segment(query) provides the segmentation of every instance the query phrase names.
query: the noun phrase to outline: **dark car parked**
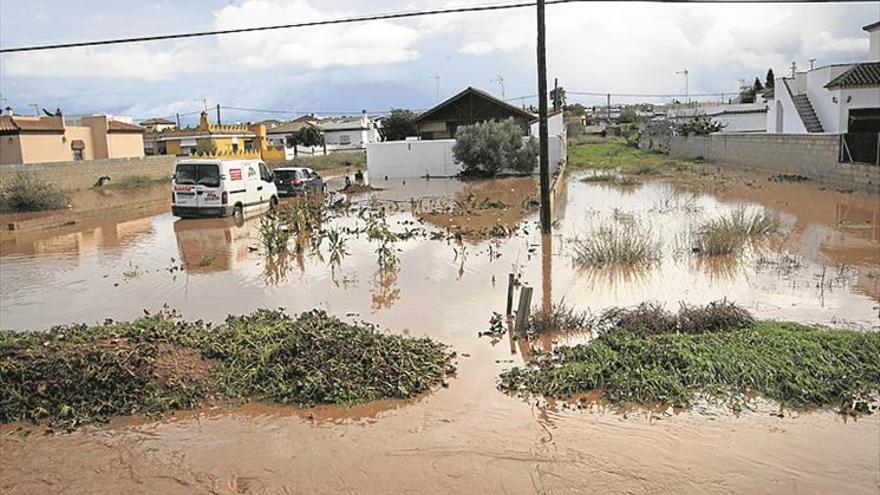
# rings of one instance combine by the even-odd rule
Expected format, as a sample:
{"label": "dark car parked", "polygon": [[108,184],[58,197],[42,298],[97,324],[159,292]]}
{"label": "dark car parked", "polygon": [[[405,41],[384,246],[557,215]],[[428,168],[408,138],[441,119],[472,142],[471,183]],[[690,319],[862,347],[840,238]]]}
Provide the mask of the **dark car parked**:
{"label": "dark car parked", "polygon": [[309,168],[297,167],[284,167],[274,169],[274,179],[278,192],[279,196],[291,196],[308,192],[313,192],[322,193],[326,191],[326,184],[321,176]]}

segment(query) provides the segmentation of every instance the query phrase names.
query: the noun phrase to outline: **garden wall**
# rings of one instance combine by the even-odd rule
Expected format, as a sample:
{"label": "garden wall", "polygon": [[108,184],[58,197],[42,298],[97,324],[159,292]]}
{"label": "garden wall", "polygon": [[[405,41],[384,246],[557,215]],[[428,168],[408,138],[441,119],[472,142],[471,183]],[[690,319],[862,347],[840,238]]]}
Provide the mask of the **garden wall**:
{"label": "garden wall", "polygon": [[118,181],[123,178],[135,176],[143,176],[156,179],[166,177],[170,180],[176,157],[163,155],[132,158],[104,159],[64,162],[18,164],[4,165],[0,166],[0,184],[17,172],[28,172],[39,178],[53,183],[66,190],[84,189],[92,186],[103,176],[111,177],[111,181]]}
{"label": "garden wall", "polygon": [[640,147],[654,151],[667,152],[672,156],[686,158],[700,158],[734,166],[775,174],[795,174],[805,176],[817,181],[830,183],[841,187],[862,190],[880,194],[880,167],[862,164],[838,163],[839,147],[839,136],[826,134],[745,134],[721,133],[708,136],[674,136],[650,140],[643,138]]}

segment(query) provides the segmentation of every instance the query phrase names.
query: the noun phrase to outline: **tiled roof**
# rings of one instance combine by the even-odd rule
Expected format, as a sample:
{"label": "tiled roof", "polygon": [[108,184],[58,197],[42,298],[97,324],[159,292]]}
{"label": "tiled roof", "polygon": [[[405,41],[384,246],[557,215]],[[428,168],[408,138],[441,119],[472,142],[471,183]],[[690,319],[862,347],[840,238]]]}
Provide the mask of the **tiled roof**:
{"label": "tiled roof", "polygon": [[4,115],[0,117],[0,133],[7,134],[17,134],[22,132],[63,133],[64,127],[60,117],[21,117]]}
{"label": "tiled roof", "polygon": [[832,80],[824,87],[829,89],[844,88],[873,87],[880,86],[880,62],[870,62],[868,63],[860,63],[854,65],[848,70]]}
{"label": "tiled roof", "polygon": [[162,118],[152,118],[139,123],[143,126],[150,125],[174,125],[175,122]]}
{"label": "tiled roof", "polygon": [[296,132],[302,128],[314,125],[310,122],[304,121],[291,121],[279,125],[272,128],[267,131],[268,134],[284,134]]}
{"label": "tiled roof", "polygon": [[512,113],[519,115],[526,118],[530,121],[536,116],[516,106],[507,103],[485,91],[470,86],[455,95],[429,109],[419,114],[416,118],[417,122],[425,121],[430,115],[457,100],[469,94],[475,94],[493,103],[505,108]]}
{"label": "tiled roof", "polygon": [[113,120],[108,120],[108,132],[115,133],[143,133],[146,129],[142,127],[135,125]]}

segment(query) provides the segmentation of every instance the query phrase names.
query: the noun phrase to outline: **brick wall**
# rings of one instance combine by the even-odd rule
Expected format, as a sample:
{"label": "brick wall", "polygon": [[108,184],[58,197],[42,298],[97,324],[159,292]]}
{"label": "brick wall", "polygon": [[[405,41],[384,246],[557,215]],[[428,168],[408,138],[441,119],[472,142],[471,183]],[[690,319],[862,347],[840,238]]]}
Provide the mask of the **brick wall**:
{"label": "brick wall", "polygon": [[721,133],[708,136],[671,136],[669,143],[669,155],[686,158],[703,158],[711,161],[773,174],[796,174],[806,176],[816,181],[829,183],[840,187],[856,189],[880,194],[880,167],[858,164],[838,163],[839,135],[817,134],[745,134]]}
{"label": "brick wall", "polygon": [[166,177],[170,180],[176,158],[172,156],[146,156],[148,157],[91,160],[64,162],[40,163],[5,165],[0,166],[0,183],[16,172],[26,172],[31,173],[39,178],[56,184],[66,190],[84,189],[93,186],[102,176],[108,176],[114,181],[133,176],[144,176],[157,179]]}

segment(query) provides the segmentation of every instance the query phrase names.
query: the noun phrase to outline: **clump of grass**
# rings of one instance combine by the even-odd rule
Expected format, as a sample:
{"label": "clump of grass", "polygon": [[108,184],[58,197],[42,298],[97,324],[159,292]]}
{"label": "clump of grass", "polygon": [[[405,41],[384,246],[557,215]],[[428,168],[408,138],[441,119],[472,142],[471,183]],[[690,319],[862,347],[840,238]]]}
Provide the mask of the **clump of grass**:
{"label": "clump of grass", "polygon": [[54,327],[50,331],[26,333],[0,332],[0,422],[48,420],[49,425],[71,429],[83,424],[104,421],[113,416],[138,413],[159,413],[170,410],[196,407],[208,399],[254,399],[309,407],[321,403],[345,404],[387,398],[409,398],[442,381],[452,370],[448,347],[427,338],[418,339],[387,334],[369,324],[348,324],[323,312],[310,311],[293,318],[280,311],[260,310],[246,316],[230,316],[220,327],[200,322],[185,322],[169,311],[128,322]]}
{"label": "clump of grass", "polygon": [[748,212],[742,207],[727,214],[704,223],[699,227],[695,241],[694,251],[703,256],[712,256],[736,254],[740,252],[746,243],[751,239],[767,235],[779,233],[782,229],[782,222],[765,210]]}
{"label": "clump of grass", "polygon": [[0,182],[0,212],[14,213],[66,209],[70,202],[69,194],[50,182],[45,181],[29,173],[19,172]]}
{"label": "clump of grass", "polygon": [[587,312],[579,311],[567,305],[563,302],[558,303],[554,302],[548,310],[542,307],[534,309],[530,317],[529,328],[529,333],[536,334],[544,333],[550,331],[581,332],[588,330],[590,326],[590,317]]}
{"label": "clump of grass", "polygon": [[730,331],[748,328],[754,325],[755,321],[751,314],[744,308],[724,299],[703,306],[689,305],[681,302],[678,313],[674,314],[655,302],[644,302],[632,308],[609,308],[600,315],[596,325],[600,333],[625,332],[641,335],[654,335],[674,333],[696,333]]}
{"label": "clump of grass", "polygon": [[653,237],[651,230],[643,227],[637,222],[618,223],[611,225],[604,225],[588,237],[583,239],[573,239],[572,244],[574,252],[574,262],[581,267],[589,267],[613,265],[631,265],[649,263],[659,260],[661,243]]}
{"label": "clump of grass", "polygon": [[650,163],[636,163],[622,168],[621,170],[624,174],[631,175],[656,175],[660,173],[660,170],[658,166]]}
{"label": "clump of grass", "polygon": [[616,179],[616,175],[609,173],[597,173],[599,174],[584,176],[586,177],[581,178],[581,182],[589,183],[602,182],[614,182]]}
{"label": "clump of grass", "polygon": [[736,410],[753,395],[760,395],[791,407],[833,406],[846,413],[870,412],[880,388],[880,333],[821,329],[790,323],[760,322],[753,328],[728,332],[705,332],[690,334],[639,335],[631,332],[614,332],[603,334],[586,344],[560,347],[552,354],[536,361],[524,368],[514,368],[501,376],[501,388],[510,391],[523,391],[558,398],[567,398],[577,393],[601,390],[603,399],[616,404],[631,403],[647,405],[664,404],[685,408],[699,397],[726,402]]}

